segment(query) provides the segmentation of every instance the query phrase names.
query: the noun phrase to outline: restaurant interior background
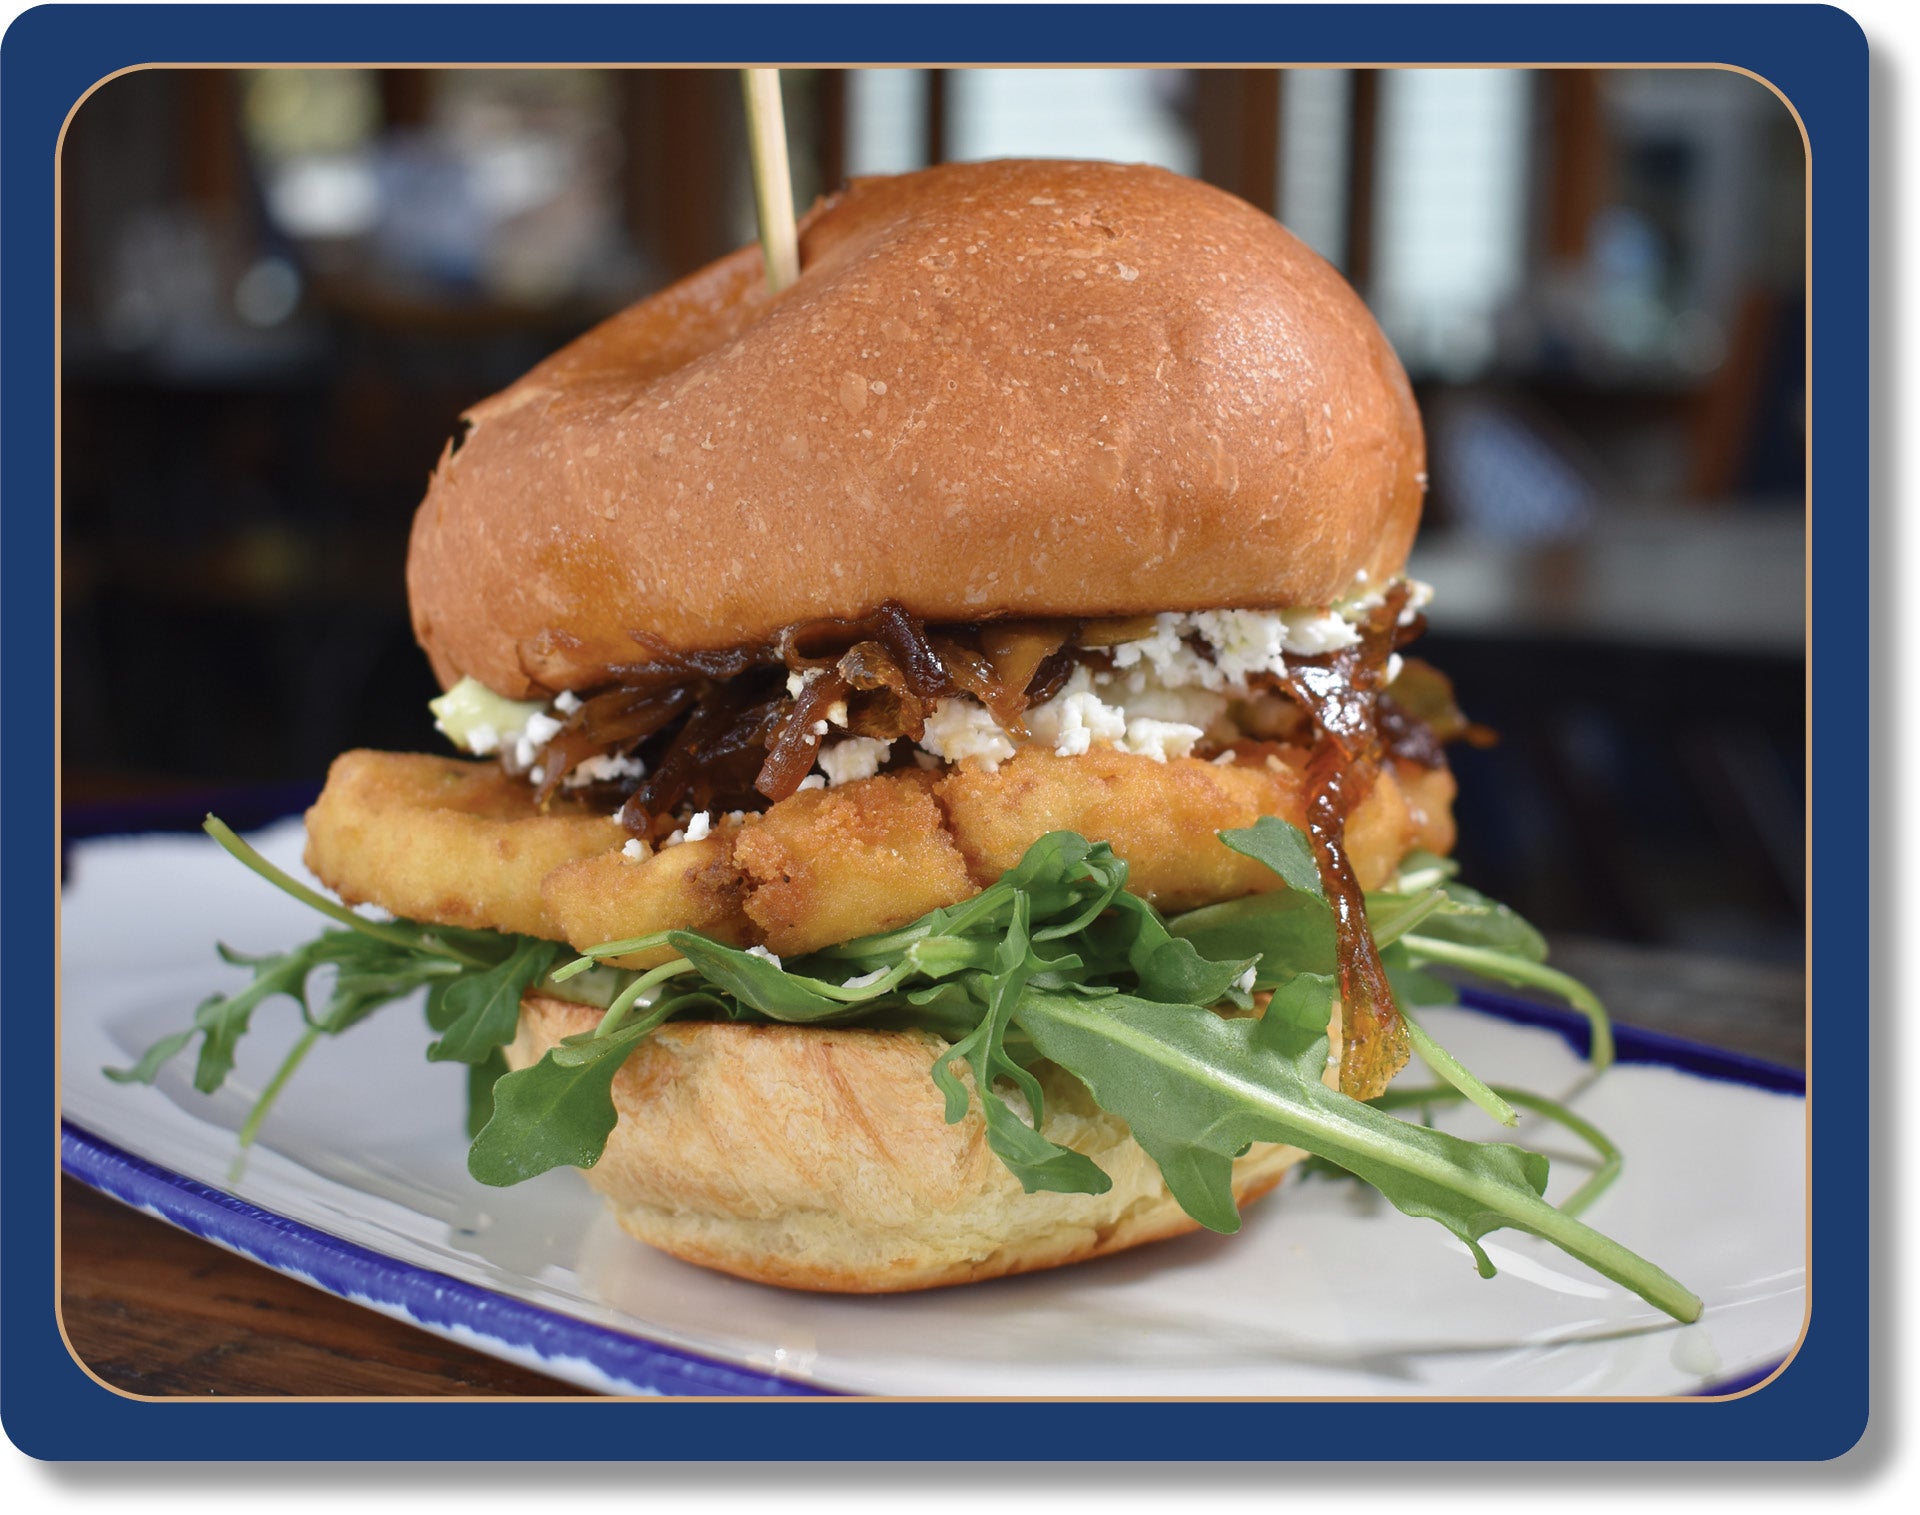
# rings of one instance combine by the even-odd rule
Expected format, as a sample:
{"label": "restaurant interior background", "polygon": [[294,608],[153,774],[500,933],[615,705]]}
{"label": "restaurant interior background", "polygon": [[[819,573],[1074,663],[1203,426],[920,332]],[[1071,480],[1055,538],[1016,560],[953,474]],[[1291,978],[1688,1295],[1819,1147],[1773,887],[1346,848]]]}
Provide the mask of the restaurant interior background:
{"label": "restaurant interior background", "polygon": [[[1803,138],[1784,104],[1750,77],[1703,70],[795,71],[784,76],[799,203],[853,175],[1007,155],[1151,161],[1220,184],[1279,218],[1346,273],[1378,315],[1413,378],[1428,426],[1432,490],[1412,571],[1438,588],[1422,653],[1454,676],[1464,708],[1503,737],[1490,751],[1456,751],[1463,874],[1548,929],[1561,964],[1592,979],[1628,1018],[1734,1016],[1761,999],[1791,1007],[1801,999],[1804,892],[1804,180]],[[409,633],[402,570],[410,516],[459,413],[596,320],[755,235],[738,81],[730,70],[384,71],[135,72],[107,82],[75,114],[62,151],[62,758],[66,834],[194,823],[212,800],[243,825],[298,808],[347,746],[436,749],[424,702],[437,691]],[[1789,1027],[1772,1054],[1796,1061],[1800,1034]]]}

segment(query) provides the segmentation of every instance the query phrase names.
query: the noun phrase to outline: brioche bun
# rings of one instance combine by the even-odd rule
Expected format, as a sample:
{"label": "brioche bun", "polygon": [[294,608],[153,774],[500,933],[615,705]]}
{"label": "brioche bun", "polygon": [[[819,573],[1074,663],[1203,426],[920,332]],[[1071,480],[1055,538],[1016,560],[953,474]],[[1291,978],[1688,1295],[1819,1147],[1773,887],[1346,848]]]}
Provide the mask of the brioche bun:
{"label": "brioche bun", "polygon": [[1338,273],[1268,216],[1220,190],[1152,167],[1010,160],[857,181],[804,218],[799,282],[768,296],[758,248],[743,249],[603,323],[470,412],[465,439],[444,452],[413,530],[407,573],[416,633],[444,686],[467,674],[511,698],[585,687],[651,655],[635,633],[678,651],[760,643],[785,624],[868,613],[890,599],[930,622],[1328,603],[1363,570],[1380,579],[1401,569],[1421,511],[1425,447],[1408,380],[1372,317]]}
{"label": "brioche bun", "polygon": [[[683,1260],[759,1282],[825,1292],[884,1293],[964,1283],[1084,1260],[1196,1229],[1121,1119],[1096,1108],[1078,1082],[1042,1064],[1046,1137],[1090,1156],[1113,1180],[1105,1195],[1026,1193],[988,1147],[977,1098],[962,1121],[949,1125],[929,1070],[947,1044],[928,1032],[675,1021],[657,1029],[623,1065],[612,1086],[618,1122],[599,1161],[586,1175],[631,1236]],[[592,1030],[600,1011],[537,992],[523,998],[518,1036],[505,1052],[511,1068],[528,1067],[566,1035]],[[1233,1193],[1242,1204],[1269,1192],[1304,1154],[1289,1145],[1257,1144],[1234,1165]]]}

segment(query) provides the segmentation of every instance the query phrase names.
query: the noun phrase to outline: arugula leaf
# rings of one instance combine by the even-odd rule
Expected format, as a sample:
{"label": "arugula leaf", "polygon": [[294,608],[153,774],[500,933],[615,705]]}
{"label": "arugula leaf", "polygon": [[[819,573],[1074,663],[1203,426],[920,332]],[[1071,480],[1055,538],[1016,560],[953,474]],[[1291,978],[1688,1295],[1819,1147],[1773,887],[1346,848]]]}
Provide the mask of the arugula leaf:
{"label": "arugula leaf", "polygon": [[1438,962],[1516,986],[1544,990],[1563,999],[1588,1018],[1590,1036],[1588,1060],[1596,1071],[1603,1070],[1614,1061],[1615,1049],[1610,1020],[1602,1003],[1586,986],[1570,976],[1536,962],[1490,948],[1466,945],[1421,932],[1407,934],[1401,941],[1413,963]]}
{"label": "arugula leaf", "polygon": [[[1008,1024],[1041,965],[1030,944],[1030,896],[1015,895],[1011,920],[996,955],[998,972],[986,981],[987,1011],[974,1030],[935,1061],[930,1073],[946,1099],[945,1116],[950,1125],[965,1117],[971,1101],[953,1066],[962,1059],[973,1072],[990,1147],[1029,1193],[1044,1190],[1097,1194],[1109,1191],[1112,1179],[1086,1156],[1054,1143],[1039,1133],[1045,1118],[1043,1093],[1036,1077],[1006,1053],[1004,1042]],[[1030,1111],[1030,1122],[1017,1115],[996,1085],[1003,1077],[1014,1082]]]}
{"label": "arugula leaf", "polygon": [[1408,1003],[1419,1006],[1454,1005],[1459,999],[1459,989],[1451,982],[1428,973],[1415,965],[1404,944],[1397,942],[1381,950],[1380,957],[1396,999],[1403,1009]]}
{"label": "arugula leaf", "polygon": [[1436,1042],[1402,1005],[1401,1014],[1406,1022],[1413,1050],[1432,1071],[1500,1124],[1510,1127],[1518,1123],[1518,1113],[1493,1090]]}
{"label": "arugula leaf", "polygon": [[491,1113],[468,1150],[468,1172],[480,1182],[497,1187],[515,1184],[560,1166],[591,1168],[598,1162],[617,1120],[611,1085],[627,1058],[671,1012],[670,1000],[612,1034],[571,1038],[548,1050],[535,1065],[501,1074],[491,1086]]}
{"label": "arugula leaf", "polygon": [[1439,908],[1419,923],[1422,936],[1490,950],[1537,963],[1546,960],[1547,944],[1537,929],[1509,907],[1463,885],[1449,881],[1439,888],[1443,901]]}
{"label": "arugula leaf", "polygon": [[1323,900],[1304,891],[1288,890],[1257,895],[1189,911],[1166,922],[1168,932],[1191,943],[1203,956],[1214,959],[1259,956],[1255,985],[1256,989],[1280,988],[1298,973],[1337,974],[1337,960],[1331,912]]}
{"label": "arugula leaf", "polygon": [[911,970],[928,971],[928,964],[939,977],[979,960],[972,945],[941,937],[926,937],[909,945],[901,962],[884,971],[880,979],[854,987],[799,973],[760,955],[713,941],[697,932],[669,931],[668,940],[712,983],[767,1018],[785,1023],[814,1024],[848,1019],[858,1014],[862,1006],[886,996]]}
{"label": "arugula leaf", "polygon": [[[470,979],[490,980],[520,961],[532,983],[541,970],[526,967],[531,961],[550,962],[557,949],[553,944],[501,934],[394,921],[372,921],[318,895],[271,864],[211,815],[204,828],[222,847],[255,872],[349,929],[324,931],[306,944],[281,952],[250,956],[223,945],[217,949],[224,962],[252,970],[252,981],[235,993],[211,996],[196,1009],[192,1027],[157,1040],[131,1068],[102,1070],[115,1081],[153,1083],[167,1063],[200,1039],[193,1083],[205,1094],[219,1090],[233,1070],[238,1041],[251,1029],[254,1012],[268,1000],[283,997],[293,1000],[308,1028],[261,1092],[240,1131],[241,1145],[250,1145],[281,1089],[320,1035],[339,1035],[383,1005],[427,988],[429,1021],[437,1030],[451,1031],[465,1010],[474,1010],[471,991],[460,987]],[[316,1015],[311,1000],[313,975],[329,969],[333,977],[326,1001]],[[504,1022],[496,1004],[486,1025],[496,1032]],[[505,1022],[505,1040],[512,1036],[512,1022]],[[489,1048],[479,1048],[475,1060],[483,1060]],[[457,1034],[471,1041],[473,1027]],[[519,991],[512,996],[516,1017]]]}
{"label": "arugula leaf", "polygon": [[1424,850],[1416,850],[1402,859],[1397,872],[1396,884],[1400,891],[1418,893],[1445,883],[1458,873],[1458,864],[1456,860],[1439,856]]}
{"label": "arugula leaf", "polygon": [[1334,1012],[1338,981],[1331,975],[1302,973],[1273,993],[1263,1015],[1252,1023],[1251,1039],[1255,1045],[1273,1051],[1294,1064],[1301,1077],[1313,1080],[1323,1079],[1329,1061],[1329,1026]]}
{"label": "arugula leaf", "polygon": [[1264,864],[1283,879],[1291,889],[1325,900],[1324,887],[1310,841],[1302,830],[1274,817],[1261,815],[1253,827],[1219,832],[1219,839],[1229,848]]}
{"label": "arugula leaf", "polygon": [[529,987],[543,978],[560,949],[556,943],[521,937],[511,955],[492,969],[464,976],[446,986],[435,1012],[447,1021],[444,1035],[426,1049],[429,1061],[458,1061],[474,1064],[487,1062],[499,1048],[512,1041],[518,1028],[520,998]]}
{"label": "arugula leaf", "polygon": [[590,1168],[596,1164],[618,1119],[611,1093],[614,1076],[651,1027],[636,1026],[620,1034],[589,1043],[594,1055],[565,1065],[555,1060],[559,1048],[549,1049],[535,1065],[499,1076],[491,1087],[492,1111],[468,1150],[468,1170],[477,1181],[493,1186],[513,1185],[560,1166]]}
{"label": "arugula leaf", "polygon": [[[1510,1104],[1561,1125],[1592,1147],[1598,1160],[1594,1171],[1557,1207],[1564,1215],[1579,1216],[1612,1184],[1623,1168],[1623,1158],[1618,1148],[1603,1132],[1565,1105],[1529,1091],[1497,1086],[1491,1091]],[[1392,1088],[1371,1102],[1375,1109],[1427,1108],[1433,1105],[1458,1101],[1466,1097],[1460,1090],[1446,1087]]]}
{"label": "arugula leaf", "polygon": [[493,1091],[495,1083],[509,1071],[503,1052],[497,1047],[485,1061],[468,1065],[467,1079],[468,1105],[466,1132],[470,1143],[492,1118],[494,1108]]}
{"label": "arugula leaf", "polygon": [[1147,998],[1181,1003],[1214,1004],[1223,999],[1258,961],[1259,953],[1216,960],[1203,955],[1189,938],[1174,935],[1152,904],[1131,894],[1116,893],[1110,914],[1086,927],[1088,935],[1097,941],[1103,926],[1123,949],[1125,966],[1136,976],[1138,993]]}
{"label": "arugula leaf", "polygon": [[137,1083],[152,1084],[157,1078],[162,1068],[185,1048],[200,1031],[197,1025],[161,1038],[150,1045],[140,1059],[130,1068],[106,1068],[102,1070],[105,1076],[116,1083]]}
{"label": "arugula leaf", "polygon": [[1400,1121],[1331,1090],[1255,1038],[1256,1022],[1225,1019],[1197,1007],[1159,1005],[1122,995],[1092,1002],[1065,995],[1029,994],[1018,1016],[1042,1054],[1082,1079],[1102,1108],[1125,1118],[1188,1214],[1213,1230],[1232,1231],[1239,1226],[1231,1191],[1232,1160],[1254,1141],[1284,1142],[1304,1148],[1363,1178],[1406,1214],[1437,1220],[1469,1247],[1483,1277],[1495,1271],[1479,1239],[1502,1226],[1534,1232],[1682,1321],[1698,1318],[1701,1302],[1663,1271],[1543,1201],[1547,1159],[1508,1144],[1478,1144]]}
{"label": "arugula leaf", "polygon": [[278,995],[290,998],[307,1014],[306,981],[311,972],[329,959],[331,950],[338,945],[338,933],[328,933],[306,947],[287,954],[245,961],[221,944],[217,950],[229,964],[253,966],[254,978],[249,987],[231,996],[211,996],[196,1009],[195,1024],[203,1038],[194,1077],[195,1088],[206,1094],[217,1091],[233,1068],[237,1043],[250,1027],[253,1011],[263,1002]]}

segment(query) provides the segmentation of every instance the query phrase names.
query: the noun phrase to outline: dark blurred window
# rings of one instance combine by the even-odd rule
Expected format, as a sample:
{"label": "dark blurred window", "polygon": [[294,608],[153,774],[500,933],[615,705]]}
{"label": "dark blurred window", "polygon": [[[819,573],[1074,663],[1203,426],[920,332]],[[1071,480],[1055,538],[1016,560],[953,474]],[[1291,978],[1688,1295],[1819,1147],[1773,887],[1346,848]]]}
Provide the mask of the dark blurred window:
{"label": "dark blurred window", "polygon": [[419,298],[541,304],[602,293],[615,297],[632,288],[638,274],[621,215],[619,101],[614,80],[603,72],[575,70],[489,70],[388,74],[351,70],[265,70],[244,77],[245,133],[262,186],[268,218],[321,272]]}

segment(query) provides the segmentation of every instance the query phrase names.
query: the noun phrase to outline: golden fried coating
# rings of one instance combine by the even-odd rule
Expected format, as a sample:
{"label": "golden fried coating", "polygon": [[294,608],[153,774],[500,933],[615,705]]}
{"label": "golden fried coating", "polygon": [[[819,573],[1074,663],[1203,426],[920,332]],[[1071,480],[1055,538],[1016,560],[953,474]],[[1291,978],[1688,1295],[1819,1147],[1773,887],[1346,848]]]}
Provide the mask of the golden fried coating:
{"label": "golden fried coating", "polygon": [[1347,818],[1344,836],[1346,849],[1362,889],[1381,889],[1391,880],[1401,860],[1411,851],[1420,850],[1443,856],[1451,853],[1456,840],[1456,829],[1451,806],[1458,787],[1449,769],[1427,769],[1408,763],[1390,765],[1363,801]]}
{"label": "golden fried coating", "polygon": [[[1304,825],[1306,781],[1273,744],[1242,742],[1231,765],[1188,759],[1160,763],[1104,748],[1068,759],[1031,747],[992,773],[965,764],[939,786],[950,824],[974,876],[991,880],[1014,866],[1035,837],[1062,828],[1108,842],[1129,864],[1129,889],[1169,913],[1282,886],[1266,866],[1217,843],[1216,832],[1252,825],[1263,814]],[[1449,807],[1454,787],[1450,773],[1399,765],[1384,772],[1348,821],[1348,850],[1363,887],[1376,889],[1391,876],[1400,859],[1415,848],[1446,852],[1453,842]]]}
{"label": "golden fried coating", "polygon": [[748,884],[746,911],[762,932],[765,945],[778,954],[799,954],[914,921],[929,911],[965,899],[978,891],[933,796],[934,775],[916,769],[850,783],[838,789],[804,791],[773,807],[755,824],[741,829],[733,855]]}
{"label": "golden fried coating", "polygon": [[503,773],[497,765],[415,754],[362,751],[349,751],[335,760],[319,802],[307,813],[306,865],[348,904],[371,902],[407,919],[557,938],[563,933],[541,903],[540,881],[560,865],[621,847],[627,833],[615,820],[570,801],[557,801],[545,815],[534,806],[528,784]]}
{"label": "golden fried coating", "polygon": [[[760,939],[743,908],[749,889],[732,857],[738,828],[728,826],[700,840],[682,843],[647,856],[632,859],[619,850],[562,865],[535,883],[562,937],[580,948],[673,928],[696,930],[733,945],[749,945]],[[666,947],[607,960],[616,967],[649,968],[678,955]]]}
{"label": "golden fried coating", "polygon": [[[350,752],[336,763],[325,794],[309,815],[309,866],[348,900],[371,900],[410,918],[523,932],[566,940],[578,948],[678,927],[794,955],[899,925],[971,895],[1014,866],[1037,836],[1063,828],[1109,843],[1130,863],[1129,888],[1170,912],[1282,886],[1272,872],[1220,845],[1216,833],[1270,814],[1301,822],[1304,780],[1275,743],[1242,742],[1230,764],[1179,758],[1166,763],[1103,749],[1068,759],[1031,747],[990,773],[971,761],[941,773],[902,770],[828,790],[805,790],[742,823],[724,822],[707,837],[630,859],[619,824],[574,810],[536,813],[524,784],[487,765],[416,756]],[[1348,853],[1363,887],[1379,887],[1412,849],[1446,853],[1453,843],[1450,773],[1395,763],[1382,772],[1347,822]],[[621,966],[651,966],[665,951],[619,959]]]}
{"label": "golden fried coating", "polygon": [[992,772],[963,764],[940,787],[951,825],[974,874],[994,879],[1014,866],[1036,836],[1064,828],[1108,843],[1129,863],[1129,889],[1166,910],[1178,910],[1259,891],[1279,882],[1268,868],[1217,843],[1217,830],[1250,825],[1262,814],[1276,814],[1298,824],[1303,814],[1303,782],[1292,768],[1221,766],[1195,759],[1162,763],[1103,748],[1067,759],[1030,747]]}

